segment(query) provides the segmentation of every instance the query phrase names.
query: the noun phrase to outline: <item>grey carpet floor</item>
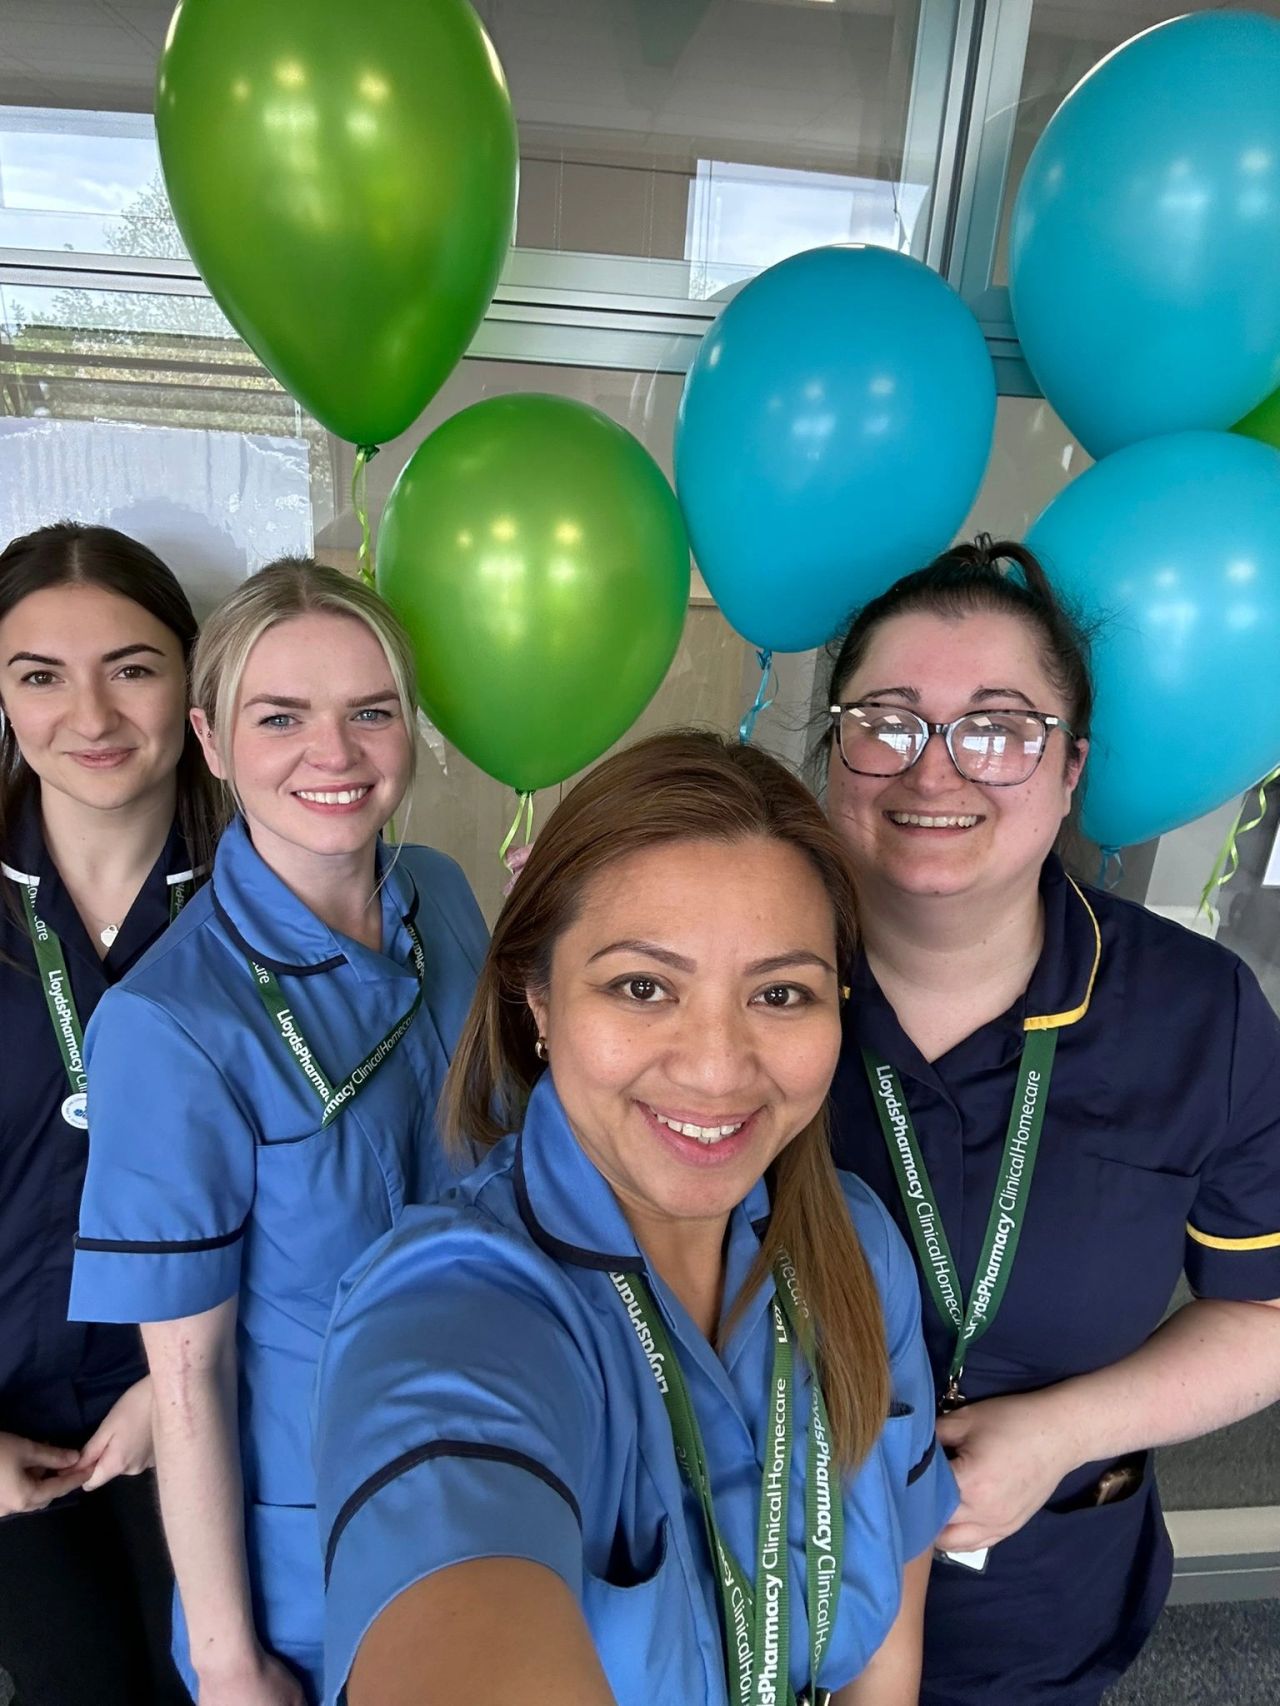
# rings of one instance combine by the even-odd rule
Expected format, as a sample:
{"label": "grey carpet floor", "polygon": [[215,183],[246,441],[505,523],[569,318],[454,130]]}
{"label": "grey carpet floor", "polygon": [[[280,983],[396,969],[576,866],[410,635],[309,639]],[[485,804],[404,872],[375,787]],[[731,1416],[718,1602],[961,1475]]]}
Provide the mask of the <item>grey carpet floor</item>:
{"label": "grey carpet floor", "polygon": [[1280,1600],[1247,1603],[1179,1606],[1166,1609],[1136,1665],[1106,1697],[1105,1706],[1276,1706],[1280,1698]]}

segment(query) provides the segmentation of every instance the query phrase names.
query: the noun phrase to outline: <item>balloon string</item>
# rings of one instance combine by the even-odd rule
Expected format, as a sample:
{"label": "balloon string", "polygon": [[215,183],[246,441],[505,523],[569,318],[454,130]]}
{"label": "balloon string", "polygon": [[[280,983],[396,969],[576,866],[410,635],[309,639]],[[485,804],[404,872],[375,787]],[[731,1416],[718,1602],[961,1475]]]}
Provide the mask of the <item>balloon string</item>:
{"label": "balloon string", "polygon": [[774,697],[773,687],[772,650],[762,648],[757,650],[757,659],[761,672],[761,680],[753,703],[742,719],[739,730],[740,744],[749,744],[753,736],[757,720],[763,711],[772,705]]}
{"label": "balloon string", "polygon": [[1216,893],[1237,873],[1239,866],[1238,838],[1256,829],[1264,820],[1267,810],[1267,790],[1280,779],[1279,765],[1258,783],[1255,815],[1246,822],[1242,822],[1248,801],[1246,794],[1227,832],[1201,896],[1197,914],[1206,916],[1214,928],[1218,926],[1220,914],[1214,900]]}
{"label": "balloon string", "polygon": [[[1123,850],[1114,846],[1104,846],[1100,849],[1101,857],[1097,883],[1109,891],[1115,888],[1123,877],[1124,867]],[[1114,861],[1114,870],[1111,869]]]}
{"label": "balloon string", "polygon": [[520,791],[514,819],[503,841],[498,854],[499,861],[504,863],[520,829],[522,817],[525,821],[524,844],[528,845],[532,838],[534,810],[534,795],[532,791]]}
{"label": "balloon string", "polygon": [[366,585],[372,588],[375,583],[371,530],[368,513],[367,474],[368,463],[379,453],[379,446],[362,445],[357,448],[352,480],[351,495],[353,508],[360,526],[359,571],[361,578]]}

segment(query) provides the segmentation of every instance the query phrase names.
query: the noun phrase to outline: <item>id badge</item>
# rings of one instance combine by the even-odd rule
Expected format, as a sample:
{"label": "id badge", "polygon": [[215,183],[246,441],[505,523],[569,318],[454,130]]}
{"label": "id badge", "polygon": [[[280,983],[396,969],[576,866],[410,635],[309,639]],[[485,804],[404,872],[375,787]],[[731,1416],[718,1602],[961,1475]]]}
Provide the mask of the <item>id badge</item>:
{"label": "id badge", "polygon": [[967,1551],[936,1551],[935,1556],[938,1560],[952,1564],[978,1574],[985,1573],[990,1555],[990,1546],[975,1550]]}

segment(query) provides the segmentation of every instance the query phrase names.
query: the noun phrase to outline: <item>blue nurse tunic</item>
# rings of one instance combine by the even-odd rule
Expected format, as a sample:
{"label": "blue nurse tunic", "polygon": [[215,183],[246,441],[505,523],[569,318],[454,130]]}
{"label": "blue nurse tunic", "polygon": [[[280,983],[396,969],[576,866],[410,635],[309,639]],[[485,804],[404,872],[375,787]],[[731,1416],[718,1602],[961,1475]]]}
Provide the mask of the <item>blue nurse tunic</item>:
{"label": "blue nurse tunic", "polygon": [[[646,1267],[613,1192],[574,1139],[548,1075],[535,1088],[522,1133],[503,1142],[445,1203],[414,1212],[344,1283],[320,1372],[317,1441],[319,1522],[327,1544],[326,1701],[339,1699],[363,1636],[382,1610],[413,1582],[456,1562],[492,1555],[534,1560],[556,1572],[579,1601],[618,1706],[727,1702],[719,1603],[700,1507],[680,1476],[663,1398],[608,1274]],[[846,1551],[837,1619],[819,1682],[839,1688],[860,1672],[888,1632],[899,1606],[903,1564],[929,1546],[955,1505],[954,1481],[935,1445],[931,1380],[920,1336],[919,1297],[907,1250],[881,1206],[855,1178],[843,1179],[849,1210],[882,1295],[895,1399],[892,1413],[870,1455],[844,1488]],[[646,1270],[699,1417],[722,1532],[740,1560],[754,1558],[772,1349],[769,1281],[748,1303],[720,1359],[658,1274]],[[790,1533],[791,1680],[806,1685],[809,1647],[804,1573],[805,1439],[793,1449]],[[727,1241],[726,1313],[744,1282],[770,1212],[764,1182],[732,1213]],[[808,1370],[800,1371],[795,1416],[809,1416]]]}
{"label": "blue nurse tunic", "polygon": [[[132,975],[102,1000],[87,1037],[91,1142],[70,1299],[73,1319],[148,1322],[199,1314],[238,1295],[241,1450],[246,1502],[246,1541],[259,1635],[319,1689],[322,1589],[307,1404],[325,1326],[342,1271],[396,1222],[406,1205],[434,1197],[452,1181],[434,1129],[437,1096],[485,954],[486,930],[466,880],[452,860],[423,847],[379,848],[383,949],[378,953],[330,930],[267,868],[238,820],[220,842],[212,879]],[[425,951],[424,1000],[400,1045],[326,1128],[320,1129],[321,1103],[263,1007],[248,960],[273,968],[303,1034],[335,1084],[369,1053],[409,1007],[417,990],[407,923],[414,922]],[[184,1630],[177,1618],[174,1650],[189,1678]]]}
{"label": "blue nurse tunic", "polygon": [[[1112,1364],[1137,1350],[1161,1322],[1183,1269],[1201,1297],[1265,1300],[1280,1294],[1280,1024],[1243,962],[1215,944],[1115,896],[1075,886],[1052,857],[1042,872],[1045,944],[1024,998],[931,1064],[910,1042],[864,961],[855,968],[833,1101],[837,1160],[866,1178],[906,1230],[908,1223],[864,1072],[862,1048],[897,1069],[963,1287],[972,1285],[1000,1164],[1026,1025],[1034,1018],[1059,1030],[1047,1108],[1020,1244],[1000,1313],[965,1362],[963,1389],[970,1400],[1037,1389]],[[924,1706],[1090,1705],[1136,1655],[1161,1608],[1171,1579],[1171,1550],[1147,1453],[1141,1485],[1128,1498],[1098,1506],[1089,1501],[1105,1462],[1080,1467],[1021,1531],[994,1547],[984,1575],[941,1561],[933,1569],[926,1614]],[[930,1298],[922,1316],[937,1388],[943,1390],[955,1340]]]}

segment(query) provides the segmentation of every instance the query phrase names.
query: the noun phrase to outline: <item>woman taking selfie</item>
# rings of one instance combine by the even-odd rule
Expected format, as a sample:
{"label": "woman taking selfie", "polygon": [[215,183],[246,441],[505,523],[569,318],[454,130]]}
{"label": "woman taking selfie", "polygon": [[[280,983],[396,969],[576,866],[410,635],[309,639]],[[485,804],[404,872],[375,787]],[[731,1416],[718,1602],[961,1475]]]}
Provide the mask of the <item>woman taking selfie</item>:
{"label": "woman taking selfie", "polygon": [[573,789],[544,830],[500,917],[445,1093],[452,1139],[491,1151],[448,1204],[415,1211],[345,1283],[322,1365],[317,1456],[327,1560],[326,1698],[360,1706],[426,1706],[479,1698],[494,1706],[652,1706],[656,1703],[838,1701],[841,1706],[912,1706],[918,1686],[921,1601],[933,1540],[955,1501],[935,1432],[914,1275],[901,1239],[869,1191],[831,1166],[824,1103],[840,1043],[840,965],[856,938],[852,887],[840,846],[807,791],[768,756],[706,734],[657,736],[607,760]]}
{"label": "woman taking selfie", "polygon": [[[1026,549],[981,540],[906,578],[860,613],[844,641],[832,677],[828,811],[854,862],[863,924],[833,1101],[838,1158],[876,1188],[915,1246],[943,1440],[962,1492],[928,1591],[922,1701],[931,1706],[1093,1705],[1141,1648],[1168,1590],[1172,1558],[1153,1479],[1150,1448],[1199,1435],[1263,1408],[1280,1394],[1280,1027],[1250,971],[1231,953],[1124,900],[1074,884],[1052,850],[1086,761],[1092,696],[1084,644]],[[1196,1299],[1160,1324],[1184,1267]]]}
{"label": "woman taking selfie", "polygon": [[182,1602],[175,1649],[201,1706],[288,1706],[319,1695],[322,1592],[308,1413],[313,1370],[340,1273],[412,1203],[436,1194],[452,1175],[435,1137],[435,1103],[485,948],[485,928],[463,874],[444,856],[419,846],[385,847],[379,831],[401,806],[412,778],[414,690],[408,639],[377,596],[333,570],[286,559],[249,580],[207,621],[195,659],[193,719],[211,768],[231,789],[240,814],[220,841],[211,879],[158,952],[103,1004],[88,1039],[92,1140],[71,1301],[76,1317],[141,1322],[154,1388],[157,1465],[165,1524]]}
{"label": "woman taking selfie", "polygon": [[213,855],[215,795],[187,719],[187,659],[196,639],[196,618],[172,573],[148,548],[110,528],[61,523],[13,540],[0,555],[0,1015],[6,1069],[0,1111],[0,1664],[22,1701],[41,1706],[79,1706],[88,1691],[104,1706],[185,1699],[168,1656],[170,1575],[154,1497],[149,1382],[136,1328],[68,1324],[72,1248],[87,1158],[83,1031],[99,1001],[164,933]]}

